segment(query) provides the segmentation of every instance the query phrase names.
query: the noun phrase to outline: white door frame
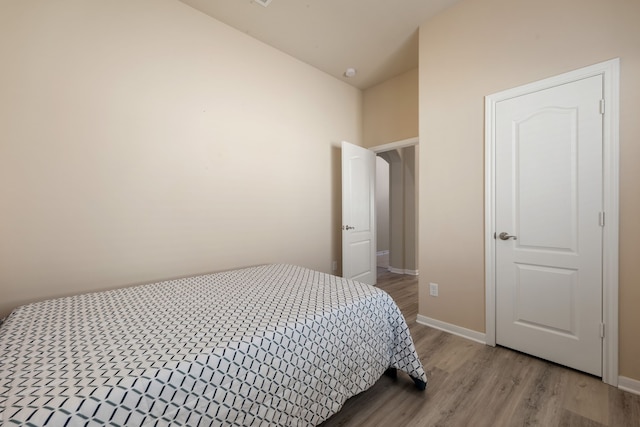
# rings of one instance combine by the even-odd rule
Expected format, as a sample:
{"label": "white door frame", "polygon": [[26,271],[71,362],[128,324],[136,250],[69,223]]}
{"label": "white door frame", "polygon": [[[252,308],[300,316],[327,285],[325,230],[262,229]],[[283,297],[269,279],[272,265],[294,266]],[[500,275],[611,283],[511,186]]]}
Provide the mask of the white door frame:
{"label": "white door frame", "polygon": [[[402,242],[403,250],[402,263],[399,265],[391,262],[394,258],[397,263],[397,258],[392,248],[390,255],[388,270],[392,273],[419,276],[418,265],[418,250],[416,246],[414,250],[413,269],[407,269],[407,259],[405,246],[408,239],[408,231],[406,227],[407,219],[404,212],[398,212],[398,209],[390,209],[390,222],[393,222],[397,215],[401,214],[403,231],[397,233],[391,232],[391,239],[390,244],[391,248],[397,247],[398,241]],[[400,151],[405,148],[419,146],[419,137],[413,137],[407,139],[395,141],[369,148],[372,151],[378,156],[384,158],[389,164],[391,173],[396,166],[385,153]],[[418,196],[416,192],[414,199],[416,206],[413,225],[417,234],[418,229],[417,225],[419,214],[417,209],[418,201]],[[419,165],[416,169],[414,188],[417,188],[418,173]],[[393,180],[393,173],[389,178]],[[402,205],[402,211],[406,207]],[[403,188],[406,183],[402,183]],[[396,227],[395,232],[399,231]]]}
{"label": "white door frame", "polygon": [[602,75],[604,84],[603,149],[603,179],[605,223],[603,230],[603,320],[606,329],[603,341],[603,382],[618,387],[618,238],[619,202],[619,58],[611,60],[529,84],[490,95],[485,98],[485,250],[486,344],[496,346],[496,318],[495,231],[495,119],[496,104],[501,101],[596,75]]}
{"label": "white door frame", "polygon": [[416,137],[406,139],[397,141],[395,141],[390,143],[384,144],[369,148],[371,150],[376,154],[380,153],[399,149],[412,146],[419,145],[419,139],[420,138]]}

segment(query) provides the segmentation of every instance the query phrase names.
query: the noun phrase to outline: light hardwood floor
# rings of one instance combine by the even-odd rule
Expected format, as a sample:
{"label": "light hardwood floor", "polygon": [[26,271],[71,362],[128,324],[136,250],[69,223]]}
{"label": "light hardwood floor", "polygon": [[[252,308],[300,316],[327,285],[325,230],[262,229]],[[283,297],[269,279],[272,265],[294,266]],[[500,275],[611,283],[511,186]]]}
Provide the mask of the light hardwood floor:
{"label": "light hardwood floor", "polygon": [[370,389],[346,402],[342,410],[323,423],[322,427],[345,426],[454,426],[492,427],[509,426],[531,426],[640,427],[640,396],[621,391],[605,384],[597,378],[501,347],[490,347],[416,323],[417,307],[417,277],[380,272],[377,285],[393,297],[405,316],[428,377],[428,384],[426,392],[416,390],[407,375],[399,371],[397,380],[384,376]]}

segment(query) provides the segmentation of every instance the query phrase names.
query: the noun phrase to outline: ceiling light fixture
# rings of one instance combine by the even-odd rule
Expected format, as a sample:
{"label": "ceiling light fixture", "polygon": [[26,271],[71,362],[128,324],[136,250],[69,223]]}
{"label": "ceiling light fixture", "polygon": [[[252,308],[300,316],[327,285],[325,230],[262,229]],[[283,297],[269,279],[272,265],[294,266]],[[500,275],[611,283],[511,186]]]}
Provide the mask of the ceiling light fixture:
{"label": "ceiling light fixture", "polygon": [[348,78],[354,77],[356,75],[357,71],[355,68],[347,68],[345,72],[344,71],[344,76]]}
{"label": "ceiling light fixture", "polygon": [[266,7],[270,4],[272,0],[254,0],[254,2],[264,7]]}

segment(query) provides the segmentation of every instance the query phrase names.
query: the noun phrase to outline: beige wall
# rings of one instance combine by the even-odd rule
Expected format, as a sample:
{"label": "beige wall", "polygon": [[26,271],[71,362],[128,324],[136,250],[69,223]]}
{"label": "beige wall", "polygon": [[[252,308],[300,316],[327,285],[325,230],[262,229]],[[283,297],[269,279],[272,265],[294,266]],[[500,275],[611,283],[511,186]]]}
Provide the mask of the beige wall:
{"label": "beige wall", "polygon": [[[477,331],[485,330],[484,270],[483,143],[484,96],[503,90],[613,58],[621,57],[620,184],[620,375],[640,380],[640,343],[637,332],[640,316],[637,306],[640,301],[640,182],[640,61],[640,2],[628,0],[544,0],[533,2],[502,0],[465,0],[424,24],[420,30],[420,189],[420,314]],[[440,283],[439,298],[428,298],[428,282]]]}
{"label": "beige wall", "polygon": [[[363,92],[363,135],[365,147],[372,147],[416,137],[418,133],[418,69],[413,69],[368,89]],[[417,165],[413,146],[389,155],[391,185],[389,199],[391,204],[389,237],[390,265],[393,271],[417,271],[417,238],[416,210],[417,206],[415,189],[417,184],[415,173]],[[404,152],[409,152],[409,160],[404,160]]]}
{"label": "beige wall", "polygon": [[261,263],[290,262],[331,273],[331,262],[340,257],[340,140],[362,144],[361,92],[208,17],[175,0],[45,1],[1,1],[0,7],[0,315],[6,315],[13,306],[32,300]]}
{"label": "beige wall", "polygon": [[373,147],[388,143],[416,137],[418,133],[418,69],[413,69],[373,87],[366,89],[363,93],[363,138],[365,147]]}

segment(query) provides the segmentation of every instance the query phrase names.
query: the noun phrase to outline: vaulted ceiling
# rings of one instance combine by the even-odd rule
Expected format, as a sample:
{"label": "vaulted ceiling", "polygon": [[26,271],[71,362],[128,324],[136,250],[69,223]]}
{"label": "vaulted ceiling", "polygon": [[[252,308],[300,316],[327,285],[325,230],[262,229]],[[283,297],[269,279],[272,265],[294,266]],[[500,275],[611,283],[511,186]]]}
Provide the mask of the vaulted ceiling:
{"label": "vaulted ceiling", "polygon": [[[365,89],[418,66],[418,27],[432,16],[460,0],[395,0],[391,1],[369,0],[180,0],[214,18],[360,89]],[[357,72],[355,76],[348,78],[344,72],[349,68],[354,68]]]}

